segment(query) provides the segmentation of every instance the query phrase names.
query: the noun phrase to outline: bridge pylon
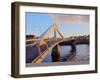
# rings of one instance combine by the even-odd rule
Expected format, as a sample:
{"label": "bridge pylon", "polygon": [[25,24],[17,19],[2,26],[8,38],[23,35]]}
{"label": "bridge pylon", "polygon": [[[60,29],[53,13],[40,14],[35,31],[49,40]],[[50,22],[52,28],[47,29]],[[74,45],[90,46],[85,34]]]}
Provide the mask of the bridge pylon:
{"label": "bridge pylon", "polygon": [[51,25],[52,26],[48,28],[40,37],[39,45],[41,46],[42,45],[46,44],[45,37],[47,35],[52,31],[54,31],[54,38],[57,39],[57,31],[58,33],[61,37],[61,38],[65,38],[64,37],[59,29],[58,29],[56,24],[55,23]]}

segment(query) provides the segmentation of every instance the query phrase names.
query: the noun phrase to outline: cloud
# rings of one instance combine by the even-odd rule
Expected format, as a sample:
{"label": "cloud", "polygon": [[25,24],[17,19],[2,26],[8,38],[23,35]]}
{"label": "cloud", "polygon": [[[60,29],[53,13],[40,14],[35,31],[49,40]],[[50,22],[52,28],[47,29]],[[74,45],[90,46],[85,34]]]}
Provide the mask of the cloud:
{"label": "cloud", "polygon": [[63,14],[49,14],[50,17],[54,20],[56,24],[63,23],[61,22],[68,23],[78,22],[81,23],[89,23],[89,15],[80,15],[70,14],[64,15],[66,14],[61,15]]}

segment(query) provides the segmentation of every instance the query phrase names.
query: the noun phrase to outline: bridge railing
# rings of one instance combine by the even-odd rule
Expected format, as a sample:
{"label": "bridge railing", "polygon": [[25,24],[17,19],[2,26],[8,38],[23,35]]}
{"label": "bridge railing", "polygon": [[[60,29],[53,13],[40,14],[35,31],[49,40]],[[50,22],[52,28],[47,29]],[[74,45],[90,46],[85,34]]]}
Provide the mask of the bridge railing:
{"label": "bridge railing", "polygon": [[56,43],[57,42],[63,40],[61,39],[50,39],[52,40],[47,40],[46,42],[48,46],[49,47]]}

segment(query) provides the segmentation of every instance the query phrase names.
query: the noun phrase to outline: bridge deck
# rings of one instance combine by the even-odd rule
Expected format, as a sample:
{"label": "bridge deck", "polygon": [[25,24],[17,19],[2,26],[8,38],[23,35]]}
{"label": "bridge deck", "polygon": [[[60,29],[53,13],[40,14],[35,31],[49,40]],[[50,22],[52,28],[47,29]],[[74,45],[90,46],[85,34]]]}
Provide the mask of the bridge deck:
{"label": "bridge deck", "polygon": [[[49,52],[53,47],[61,42],[66,41],[70,41],[74,39],[69,39],[71,38],[64,40],[60,39],[56,40],[47,40],[46,43],[48,43],[41,46],[38,48],[38,45],[37,44],[33,46],[30,45],[26,46],[26,63],[32,63],[30,62],[35,63],[37,63],[42,61]],[[40,52],[39,53],[39,48],[40,48]]]}

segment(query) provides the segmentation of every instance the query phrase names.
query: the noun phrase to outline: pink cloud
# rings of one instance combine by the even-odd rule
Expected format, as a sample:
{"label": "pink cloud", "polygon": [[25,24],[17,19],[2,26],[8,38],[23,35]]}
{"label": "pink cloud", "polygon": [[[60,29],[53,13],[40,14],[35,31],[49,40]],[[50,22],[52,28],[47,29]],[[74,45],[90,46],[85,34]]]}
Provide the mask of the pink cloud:
{"label": "pink cloud", "polygon": [[54,23],[58,24],[62,22],[64,22],[67,23],[65,22],[70,23],[76,22],[83,23],[89,23],[89,16],[85,15],[79,15],[69,14],[65,15],[57,14],[50,14],[48,15],[52,17],[51,18],[56,22]]}

